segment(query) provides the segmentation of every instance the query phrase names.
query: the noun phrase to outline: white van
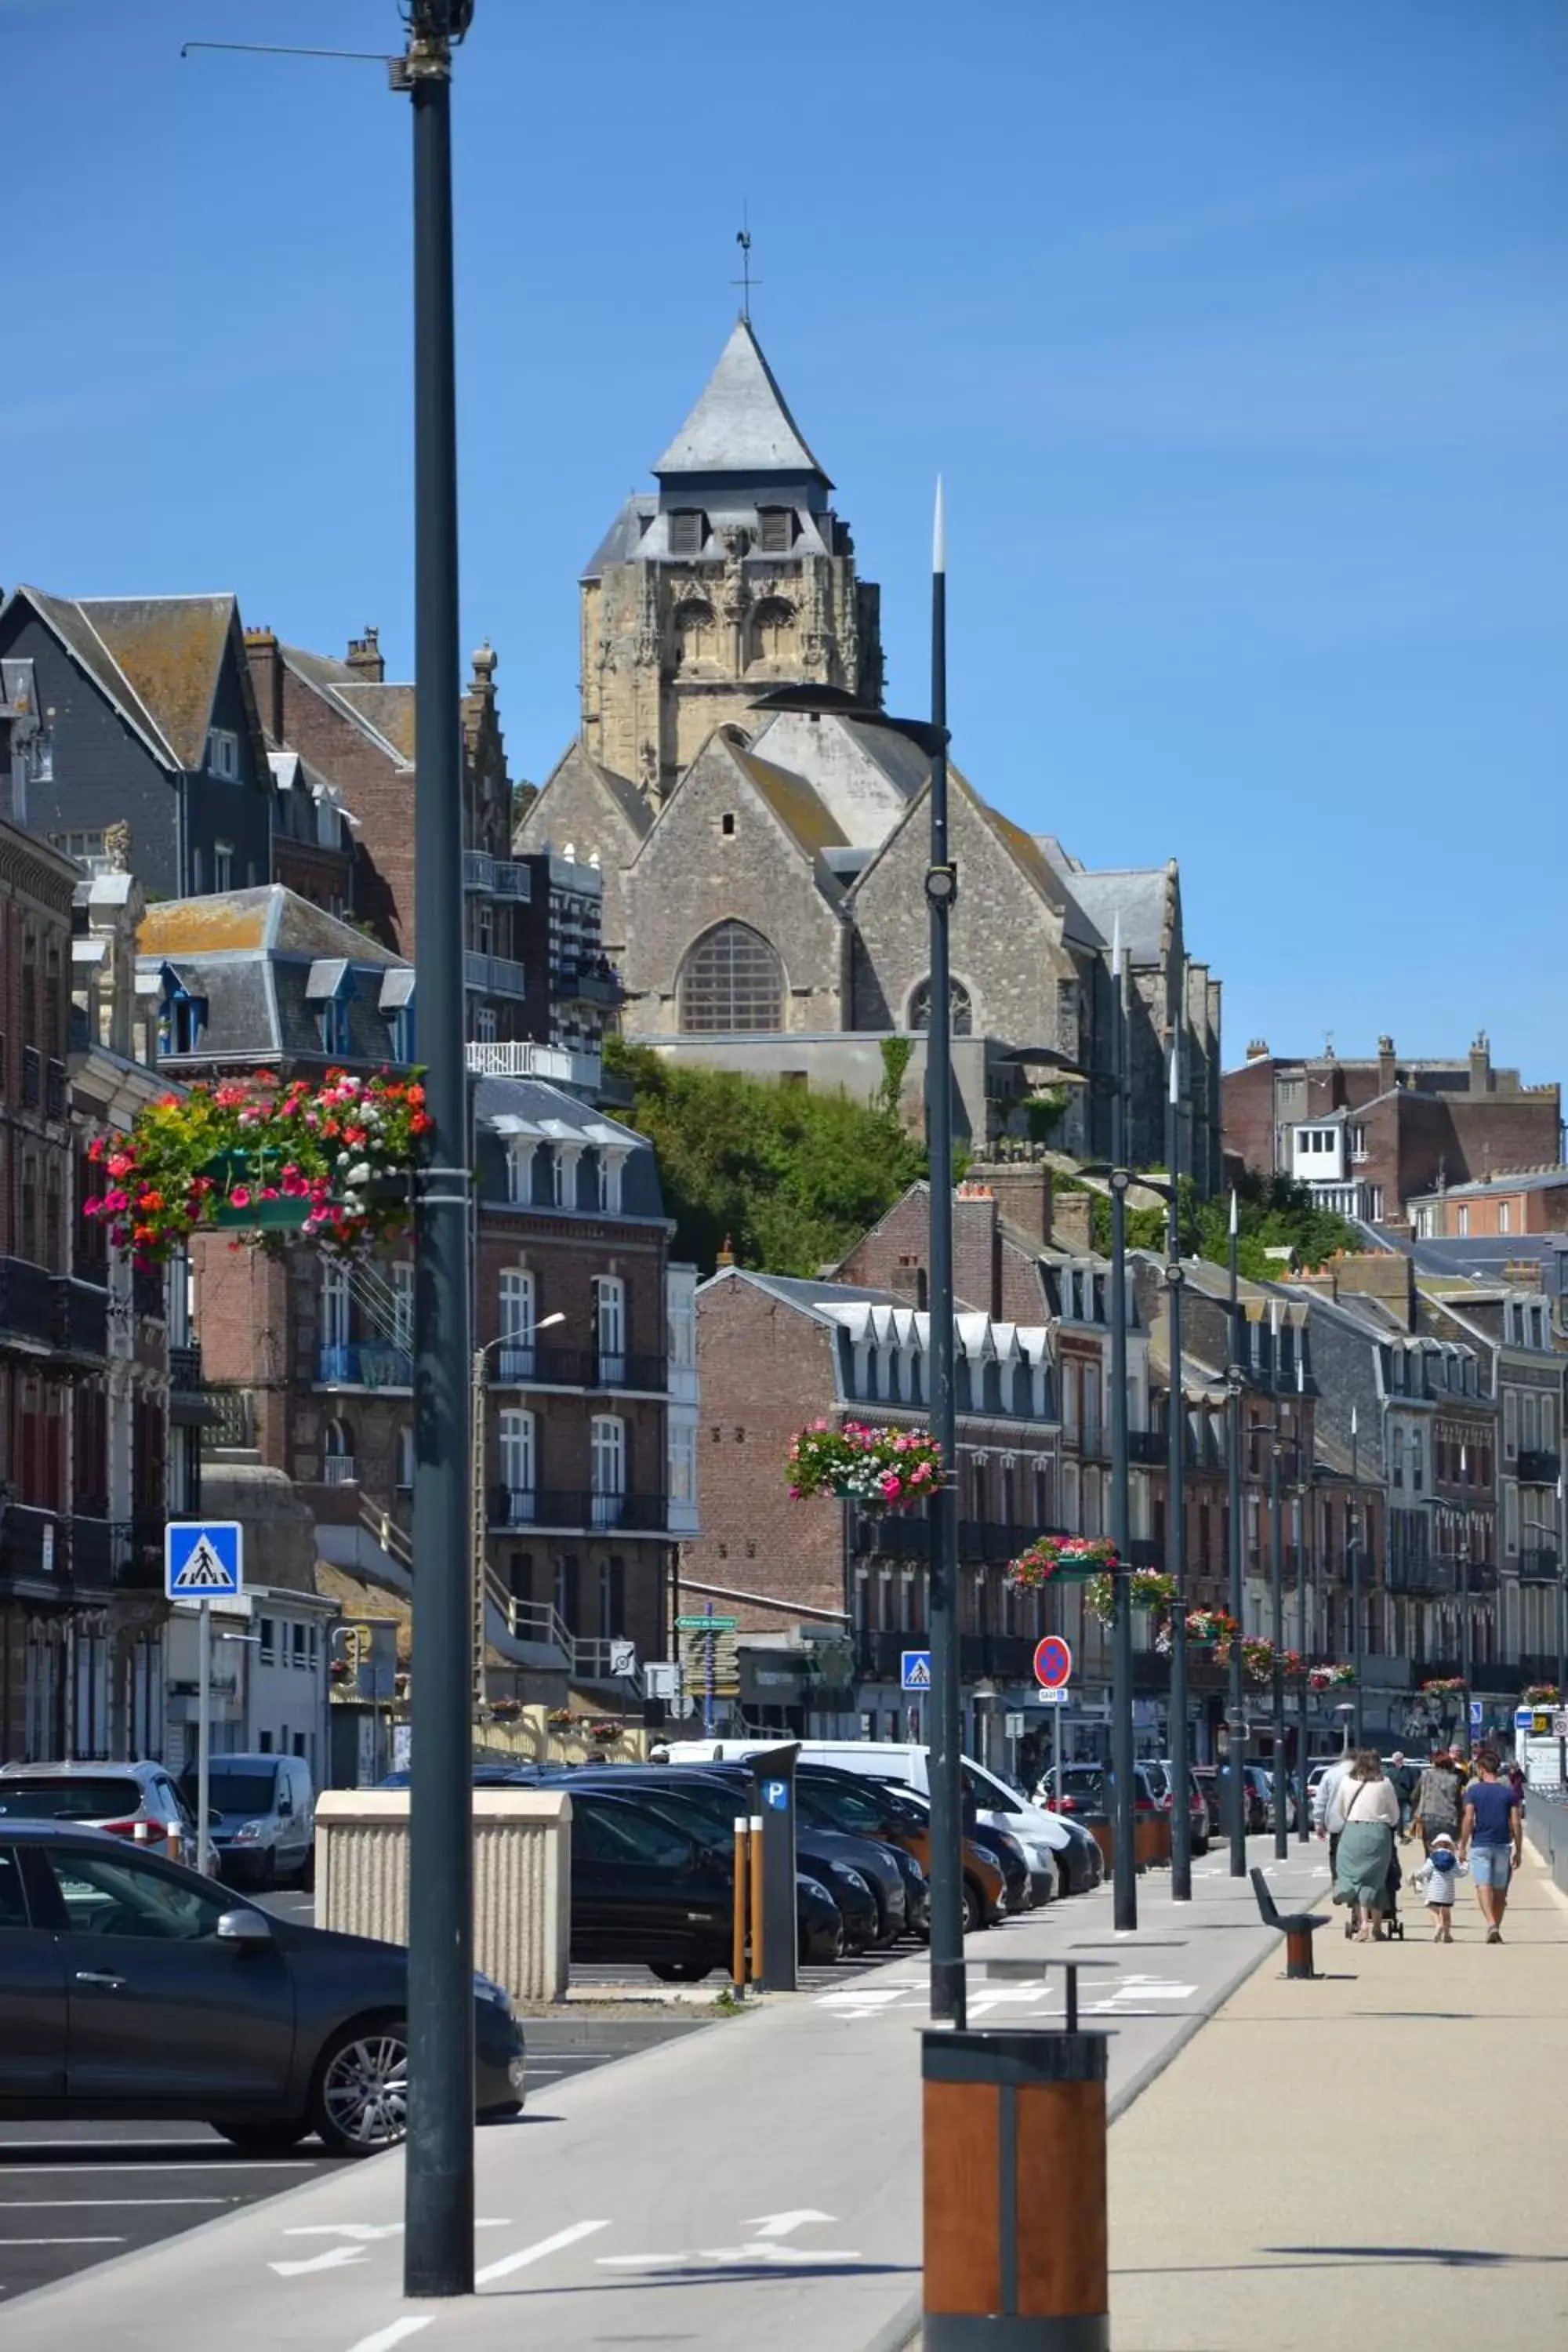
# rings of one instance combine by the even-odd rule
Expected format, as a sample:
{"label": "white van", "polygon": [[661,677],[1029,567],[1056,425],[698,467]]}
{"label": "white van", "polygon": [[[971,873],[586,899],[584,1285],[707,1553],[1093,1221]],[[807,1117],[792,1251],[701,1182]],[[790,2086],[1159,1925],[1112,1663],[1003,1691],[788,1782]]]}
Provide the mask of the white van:
{"label": "white van", "polygon": [[[1058,1874],[1053,1857],[1073,1844],[1073,1832],[1056,1815],[1033,1803],[982,1765],[964,1756],[962,1760],[966,1790],[974,1799],[977,1819],[984,1825],[1006,1832],[1020,1842],[1034,1869]],[[929,1799],[929,1750],[925,1744],[806,1740],[799,1743],[800,1759],[909,1787]],[[696,1739],[668,1743],[670,1762],[738,1761],[782,1744],[776,1737],[771,1739]],[[1060,1873],[1063,1892],[1067,1884],[1065,1871]]]}

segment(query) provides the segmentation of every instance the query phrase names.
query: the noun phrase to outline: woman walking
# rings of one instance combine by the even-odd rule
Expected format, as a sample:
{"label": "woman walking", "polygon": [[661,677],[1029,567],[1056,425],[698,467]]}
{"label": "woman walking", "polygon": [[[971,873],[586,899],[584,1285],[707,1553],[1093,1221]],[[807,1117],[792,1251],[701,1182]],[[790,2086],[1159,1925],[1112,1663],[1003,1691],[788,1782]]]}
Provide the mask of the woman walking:
{"label": "woman walking", "polygon": [[1435,1841],[1440,1834],[1457,1840],[1460,1815],[1458,1780],[1447,1749],[1436,1750],[1427,1768],[1421,1773],[1414,1801],[1412,1831],[1422,1837],[1425,1853],[1429,1856]]}
{"label": "woman walking", "polygon": [[1387,1886],[1401,1810],[1398,1795],[1385,1775],[1377,1751],[1364,1748],[1357,1754],[1344,1786],[1344,1821],[1338,1849],[1333,1901],[1354,1906],[1358,1918],[1357,1941],[1384,1940],[1382,1920],[1388,1903]]}

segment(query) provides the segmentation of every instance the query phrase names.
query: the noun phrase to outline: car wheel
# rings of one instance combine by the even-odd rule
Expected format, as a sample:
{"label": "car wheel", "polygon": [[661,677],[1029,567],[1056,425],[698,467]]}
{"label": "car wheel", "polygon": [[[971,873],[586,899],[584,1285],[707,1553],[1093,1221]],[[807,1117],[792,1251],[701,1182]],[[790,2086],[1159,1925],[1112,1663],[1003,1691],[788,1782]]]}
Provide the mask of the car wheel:
{"label": "car wheel", "polygon": [[967,1935],[982,1928],[987,1925],[986,1905],[983,1892],[973,1882],[966,1878],[963,1883],[963,1933]]}
{"label": "car wheel", "polygon": [[311,2095],[310,2123],[324,2145],[334,2154],[360,2157],[373,2154],[402,2142],[407,2128],[407,2026],[402,2017],[345,2028],[331,2039],[322,2053]]}
{"label": "car wheel", "polygon": [[711,1973],[713,1963],[709,1961],[689,1960],[648,1961],[649,1971],[662,1982],[695,1982],[702,1979]]}
{"label": "car wheel", "polygon": [[294,2121],[228,2120],[213,2119],[209,2126],[241,2153],[262,2157],[286,2153],[306,2137],[311,2126],[307,2117]]}
{"label": "car wheel", "polygon": [[1194,1855],[1200,1858],[1207,1855],[1210,1850],[1210,1842],[1206,1833],[1192,1840],[1191,1851]]}

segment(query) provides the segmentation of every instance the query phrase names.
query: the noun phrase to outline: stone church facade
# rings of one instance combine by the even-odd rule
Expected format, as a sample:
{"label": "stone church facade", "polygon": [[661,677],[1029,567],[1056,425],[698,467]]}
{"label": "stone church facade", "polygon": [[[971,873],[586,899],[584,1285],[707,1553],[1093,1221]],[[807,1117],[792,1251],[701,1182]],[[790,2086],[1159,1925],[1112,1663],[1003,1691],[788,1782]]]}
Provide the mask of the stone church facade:
{"label": "stone church facade", "polygon": [[[598,857],[605,877],[604,940],[626,986],[626,1034],[679,1058],[868,1096],[882,1080],[884,1039],[910,1038],[905,1113],[918,1119],[927,1012],[927,761],[883,709],[878,589],[858,578],[849,530],[828,503],[833,487],[797,428],[747,320],[740,320],[690,415],[655,467],[658,490],[628,499],[583,576],[581,732],[528,810],[515,837],[518,855],[552,845]],[[1120,937],[1128,963],[1134,1162],[1163,1163],[1167,1053],[1180,1035],[1186,1105],[1183,1160],[1206,1190],[1219,1183],[1220,983],[1187,952],[1176,865],[1091,874],[1052,836],[1031,835],[996,812],[954,767],[951,832],[961,886],[951,934],[959,1126],[982,1149],[1030,1132],[1029,1100],[1057,1084],[1061,1055],[1081,1069],[1102,1067],[1110,1055],[1112,941]],[[1109,1148],[1105,1090],[1074,1083],[1051,1144],[1097,1155]]]}

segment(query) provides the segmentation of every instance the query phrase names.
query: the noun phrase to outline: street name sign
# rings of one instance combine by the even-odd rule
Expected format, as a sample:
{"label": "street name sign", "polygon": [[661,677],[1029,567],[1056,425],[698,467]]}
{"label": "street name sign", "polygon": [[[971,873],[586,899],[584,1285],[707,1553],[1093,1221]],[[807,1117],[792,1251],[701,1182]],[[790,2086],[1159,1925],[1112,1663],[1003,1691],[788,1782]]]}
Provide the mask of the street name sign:
{"label": "street name sign", "polygon": [[708,1633],[718,1633],[733,1631],[738,1628],[738,1618],[732,1615],[681,1614],[677,1617],[676,1623],[678,1630],[684,1632]]}

